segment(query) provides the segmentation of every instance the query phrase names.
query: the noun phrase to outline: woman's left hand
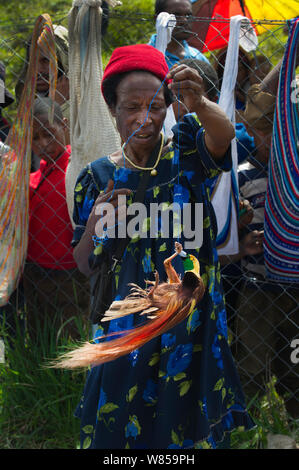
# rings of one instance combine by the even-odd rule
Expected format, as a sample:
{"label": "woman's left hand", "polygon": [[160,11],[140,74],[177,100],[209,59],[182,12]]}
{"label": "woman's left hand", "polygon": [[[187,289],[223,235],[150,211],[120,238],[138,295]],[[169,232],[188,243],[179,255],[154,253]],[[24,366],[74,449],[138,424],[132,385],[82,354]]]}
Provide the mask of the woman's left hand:
{"label": "woman's left hand", "polygon": [[203,80],[195,69],[191,68],[184,64],[180,65],[175,64],[169,72],[168,77],[172,82],[168,86],[171,91],[176,95],[179,100],[183,102],[190,112],[196,112],[200,106],[202,101],[203,95]]}

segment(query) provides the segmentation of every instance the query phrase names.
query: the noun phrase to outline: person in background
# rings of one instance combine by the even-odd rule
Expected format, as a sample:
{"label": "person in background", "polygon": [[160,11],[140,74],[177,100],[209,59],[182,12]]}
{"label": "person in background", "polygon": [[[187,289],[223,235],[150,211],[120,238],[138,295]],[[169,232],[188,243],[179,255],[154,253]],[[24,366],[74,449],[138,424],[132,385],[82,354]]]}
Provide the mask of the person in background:
{"label": "person in background", "polygon": [[[192,5],[190,0],[156,0],[155,5],[155,19],[162,12],[166,12],[170,14],[174,14],[176,17],[176,25],[172,32],[172,36],[171,40],[168,44],[165,57],[168,67],[170,68],[181,60],[191,58],[209,62],[207,58],[200,51],[193,47],[189,46],[187,41],[191,34],[192,36],[191,28],[192,18],[193,20],[192,11]],[[156,34],[153,34],[150,39],[149,44],[155,47],[156,43]]]}
{"label": "person in background", "polygon": [[[68,32],[66,28],[60,25],[53,25],[56,48],[58,70],[58,74],[55,100],[61,107],[64,117],[69,121],[69,90],[68,67]],[[44,55],[43,51],[40,51],[38,62],[38,75],[36,87],[36,93],[37,97],[47,97],[49,90],[49,59]],[[27,43],[25,63],[22,71],[15,87],[15,93],[17,101],[19,102],[23,88],[29,60],[30,53],[31,37]],[[34,160],[34,169],[37,169],[39,161],[35,155]],[[66,130],[66,141],[69,145],[70,140],[68,128]]]}
{"label": "person in background", "polygon": [[280,283],[267,280],[263,254],[264,212],[268,178],[268,168],[273,128],[273,118],[276,100],[276,95],[270,93],[260,84],[254,84],[248,91],[247,103],[243,117],[249,133],[253,135],[256,143],[256,151],[250,160],[239,166],[239,188],[241,196],[247,199],[253,209],[253,219],[243,230],[244,236],[250,232],[255,235],[254,244],[260,248],[259,253],[243,257],[241,263],[242,270],[245,281],[239,294],[236,305],[237,315],[237,333],[236,356],[240,375],[244,388],[245,393],[251,398],[263,391],[267,376],[267,370],[278,378],[277,390],[286,396],[286,407],[288,411],[294,418],[298,418],[298,402],[296,395],[298,388],[298,378],[299,374],[298,365],[292,364],[290,360],[290,345],[292,340],[298,333],[298,314],[299,292],[298,286],[287,283]]}
{"label": "person in background", "polygon": [[[240,47],[239,52],[239,63],[238,72],[235,90],[236,104],[236,111],[245,109],[247,91],[250,85],[249,78],[251,74],[252,70],[252,57],[247,53]],[[225,65],[227,51],[227,47],[219,51],[215,56],[213,63],[219,78],[219,85],[221,90],[222,81]],[[236,115],[237,118],[237,112]]]}
{"label": "person in background", "polygon": [[39,331],[43,332],[44,325],[48,322],[57,331],[67,322],[64,330],[74,338],[79,338],[76,318],[85,314],[86,320],[89,308],[89,290],[81,273],[77,270],[71,245],[73,231],[67,208],[65,189],[65,174],[71,154],[71,148],[66,143],[65,135],[67,123],[58,104],[54,102],[54,120],[52,124],[48,121],[48,114],[52,101],[48,98],[40,98],[34,101],[34,118],[32,142],[32,149],[41,161],[39,170],[30,174],[30,211],[27,259],[24,271],[23,280],[27,312],[27,323],[28,331],[33,341],[37,341]]}
{"label": "person in background", "polygon": [[254,54],[252,61],[252,69],[249,76],[249,81],[250,85],[252,85],[256,83],[261,83],[263,79],[267,76],[270,71],[272,66],[270,61],[265,55],[259,54]]}

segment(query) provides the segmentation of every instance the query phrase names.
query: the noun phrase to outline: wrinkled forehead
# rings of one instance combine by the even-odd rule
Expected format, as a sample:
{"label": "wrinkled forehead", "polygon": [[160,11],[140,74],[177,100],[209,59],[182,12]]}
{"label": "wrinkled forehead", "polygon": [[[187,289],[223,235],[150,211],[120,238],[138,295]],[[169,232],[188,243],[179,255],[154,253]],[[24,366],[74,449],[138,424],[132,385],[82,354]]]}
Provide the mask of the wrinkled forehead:
{"label": "wrinkled forehead", "polygon": [[156,76],[149,72],[145,71],[134,71],[125,75],[116,87],[116,91],[117,101],[121,99],[122,100],[125,98],[129,99],[135,97],[142,97],[150,95],[154,97],[155,94],[157,99],[164,99],[164,91],[162,86],[162,81]]}

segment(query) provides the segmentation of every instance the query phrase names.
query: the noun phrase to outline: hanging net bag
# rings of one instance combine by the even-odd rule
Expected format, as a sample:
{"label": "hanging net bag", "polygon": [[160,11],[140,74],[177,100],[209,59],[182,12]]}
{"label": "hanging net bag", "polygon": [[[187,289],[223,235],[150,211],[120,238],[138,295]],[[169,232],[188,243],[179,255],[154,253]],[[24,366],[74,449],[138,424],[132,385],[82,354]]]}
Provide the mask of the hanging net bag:
{"label": "hanging net bag", "polygon": [[[17,286],[22,275],[26,257],[28,238],[29,204],[29,179],[31,163],[31,147],[33,116],[33,105],[35,97],[39,54],[42,53],[49,58],[49,96],[54,102],[57,78],[57,63],[53,28],[50,16],[45,14],[38,17],[35,24],[31,42],[29,62],[23,90],[21,96],[16,118],[11,128],[6,141],[6,150],[0,159],[0,298],[0,306],[4,306]],[[49,110],[49,120],[52,121],[54,110],[53,108]]]}

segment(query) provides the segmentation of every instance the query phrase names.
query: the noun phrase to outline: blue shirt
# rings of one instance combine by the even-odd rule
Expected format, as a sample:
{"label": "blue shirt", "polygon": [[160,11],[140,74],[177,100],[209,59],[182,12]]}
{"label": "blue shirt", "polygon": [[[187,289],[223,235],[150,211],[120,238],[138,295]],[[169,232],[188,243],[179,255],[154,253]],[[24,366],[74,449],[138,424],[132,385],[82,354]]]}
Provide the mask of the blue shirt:
{"label": "blue shirt", "polygon": [[[198,50],[197,49],[190,46],[189,45],[186,40],[182,40],[182,45],[184,46],[185,54],[185,59],[191,59],[189,58],[200,60],[209,63],[209,60]],[[166,50],[165,57],[166,61],[169,68],[170,69],[174,64],[178,63],[181,59],[175,55],[167,51]],[[153,34],[150,39],[149,43],[148,44],[154,47],[156,47],[156,40],[157,34]]]}

